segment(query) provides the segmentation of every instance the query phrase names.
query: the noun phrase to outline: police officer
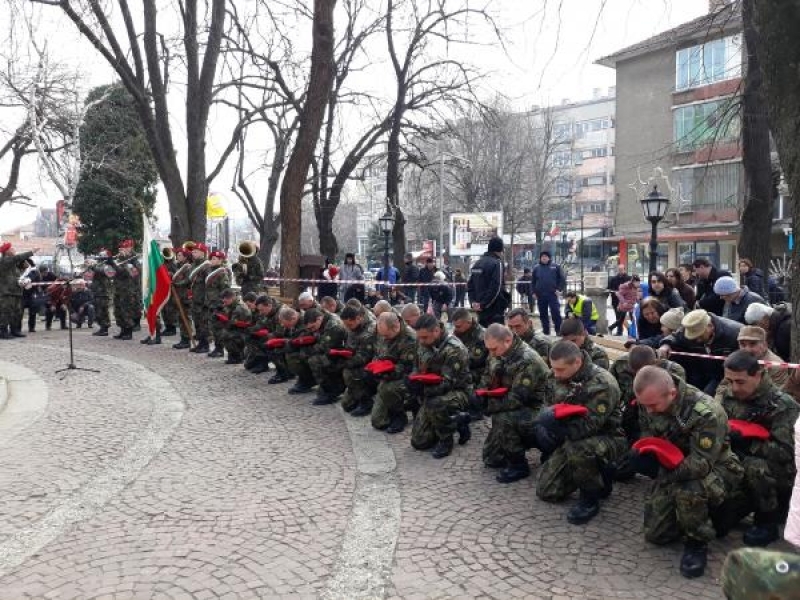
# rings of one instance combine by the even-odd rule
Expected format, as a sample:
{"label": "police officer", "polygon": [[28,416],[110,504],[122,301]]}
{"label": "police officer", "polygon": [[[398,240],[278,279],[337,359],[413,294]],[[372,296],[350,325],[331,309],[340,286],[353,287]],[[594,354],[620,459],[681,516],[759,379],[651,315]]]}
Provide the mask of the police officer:
{"label": "police officer", "polygon": [[503,259],[503,240],[498,237],[493,237],[488,244],[487,252],[472,266],[468,286],[468,291],[472,309],[478,313],[479,322],[484,328],[493,323],[502,323],[504,314],[510,303],[510,295],[505,288],[505,279]]}

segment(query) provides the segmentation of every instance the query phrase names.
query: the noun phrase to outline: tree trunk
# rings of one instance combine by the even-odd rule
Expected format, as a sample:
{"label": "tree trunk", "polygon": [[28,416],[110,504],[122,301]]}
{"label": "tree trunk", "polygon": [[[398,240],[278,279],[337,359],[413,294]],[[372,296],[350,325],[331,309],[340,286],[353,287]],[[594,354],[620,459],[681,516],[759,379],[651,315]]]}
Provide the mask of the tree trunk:
{"label": "tree trunk", "polygon": [[[404,256],[406,252],[406,234],[405,230],[406,220],[400,205],[399,190],[400,172],[400,140],[401,126],[405,106],[400,99],[395,105],[391,128],[387,146],[387,199],[390,209],[394,212],[395,220],[392,234],[393,244],[393,260],[395,265],[402,265]],[[398,93],[398,98],[404,98],[406,92]]]}
{"label": "tree trunk", "polygon": [[[333,11],[337,0],[314,0],[313,41],[308,91],[298,134],[284,177],[280,197],[281,229],[281,269],[283,278],[298,278],[300,273],[302,197],[308,172],[319,136],[326,107],[335,72],[335,66],[333,57],[334,41]],[[284,296],[295,296],[300,286],[296,284],[283,285]]]}
{"label": "tree trunk", "polygon": [[[793,218],[793,234],[795,240],[800,240],[800,147],[797,143],[797,132],[800,127],[800,79],[796,69],[800,62],[800,38],[796,35],[800,28],[800,3],[796,0],[752,0],[755,45],[763,77],[764,90],[771,129],[779,151],[780,162],[789,191]],[[796,301],[800,296],[800,253],[796,242],[792,255],[791,280],[791,297],[793,301],[792,358],[796,362],[800,357],[800,304]]]}
{"label": "tree trunk", "polygon": [[747,50],[747,69],[741,103],[743,154],[743,163],[745,174],[745,192],[744,205],[740,219],[742,225],[738,248],[739,256],[750,260],[768,276],[771,253],[770,245],[773,210],[773,187],[768,115],[761,68],[755,46],[757,34],[753,26],[753,0],[744,0],[742,7],[745,46]]}

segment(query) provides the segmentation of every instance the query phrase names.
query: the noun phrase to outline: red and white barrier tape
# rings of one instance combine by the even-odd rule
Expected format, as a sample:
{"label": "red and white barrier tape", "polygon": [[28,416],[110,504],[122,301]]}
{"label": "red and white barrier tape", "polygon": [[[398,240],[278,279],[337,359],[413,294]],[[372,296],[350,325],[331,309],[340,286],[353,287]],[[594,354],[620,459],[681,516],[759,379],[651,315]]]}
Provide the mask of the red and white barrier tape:
{"label": "red and white barrier tape", "polygon": [[[721,361],[727,360],[727,356],[721,356],[686,352],[676,351],[671,351],[670,356],[676,355],[681,356],[695,357]],[[758,363],[764,366],[771,367],[775,367],[783,369],[800,369],[800,363],[794,363],[773,361],[759,360]]]}

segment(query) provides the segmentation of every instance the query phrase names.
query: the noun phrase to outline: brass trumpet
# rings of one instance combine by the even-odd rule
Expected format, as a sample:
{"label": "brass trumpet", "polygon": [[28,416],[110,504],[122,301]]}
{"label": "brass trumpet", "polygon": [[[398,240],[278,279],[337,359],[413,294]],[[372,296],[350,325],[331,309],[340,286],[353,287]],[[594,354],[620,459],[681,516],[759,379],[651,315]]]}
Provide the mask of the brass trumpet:
{"label": "brass trumpet", "polygon": [[171,261],[175,259],[175,254],[174,250],[170,247],[165,247],[161,249],[162,258],[163,257],[165,261]]}
{"label": "brass trumpet", "polygon": [[197,243],[193,241],[187,241],[182,244],[183,249],[191,251],[195,249],[197,245]]}
{"label": "brass trumpet", "polygon": [[242,241],[239,245],[238,249],[240,258],[250,258],[256,255],[258,249],[258,245],[253,241]]}

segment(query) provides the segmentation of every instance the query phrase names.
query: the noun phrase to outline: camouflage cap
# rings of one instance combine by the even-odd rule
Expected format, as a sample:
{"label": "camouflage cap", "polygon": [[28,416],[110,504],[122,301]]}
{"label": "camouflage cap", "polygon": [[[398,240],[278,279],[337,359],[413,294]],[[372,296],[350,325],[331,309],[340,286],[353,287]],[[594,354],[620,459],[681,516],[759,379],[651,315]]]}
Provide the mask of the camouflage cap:
{"label": "camouflage cap", "polygon": [[729,553],[722,567],[721,578],[724,594],[728,600],[788,600],[797,599],[800,588],[800,555],[792,553],[750,548],[743,548]]}

